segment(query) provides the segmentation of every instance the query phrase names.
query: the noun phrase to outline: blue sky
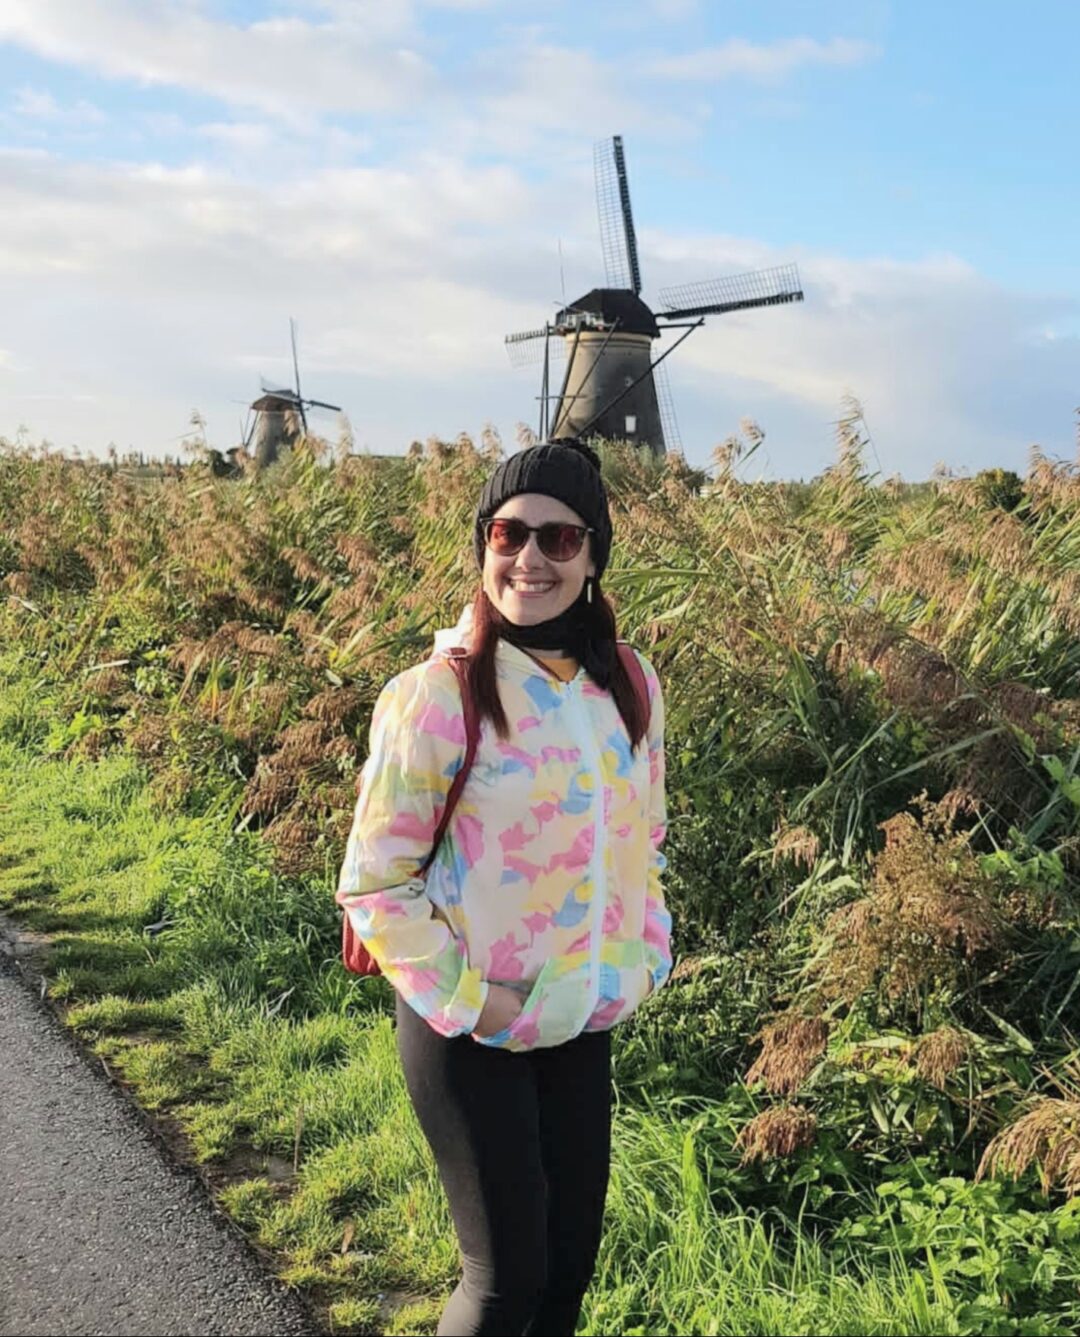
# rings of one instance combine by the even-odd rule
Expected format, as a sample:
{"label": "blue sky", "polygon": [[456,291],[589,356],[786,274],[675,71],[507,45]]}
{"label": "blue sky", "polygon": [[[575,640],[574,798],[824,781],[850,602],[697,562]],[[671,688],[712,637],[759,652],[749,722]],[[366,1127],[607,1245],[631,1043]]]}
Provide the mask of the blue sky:
{"label": "blue sky", "polygon": [[[568,297],[602,279],[591,177],[592,141],[621,131],[626,144],[647,299],[665,285],[796,260],[805,283],[805,304],[715,320],[669,360],[684,449],[698,463],[748,415],[767,432],[751,472],[809,478],[833,458],[832,429],[845,392],[861,398],[881,473],[925,478],[939,460],[957,470],[1025,466],[1029,444],[1071,457],[1080,395],[1080,260],[1074,240],[1080,193],[1074,170],[1080,7],[1070,2],[929,4],[921,0],[713,0],[591,0],[149,0],[3,0],[0,28],[0,303],[18,317],[0,326],[0,433],[101,453],[110,441],[157,455],[173,449],[197,407],[216,445],[235,444],[246,399],[288,372],[288,316],[298,318],[306,390],[344,406],[358,446],[403,451],[411,439],[495,425],[510,443],[517,420],[535,420],[536,376],[506,363],[502,333],[538,323],[560,297],[560,258]],[[330,414],[315,424],[333,438],[342,425]]]}

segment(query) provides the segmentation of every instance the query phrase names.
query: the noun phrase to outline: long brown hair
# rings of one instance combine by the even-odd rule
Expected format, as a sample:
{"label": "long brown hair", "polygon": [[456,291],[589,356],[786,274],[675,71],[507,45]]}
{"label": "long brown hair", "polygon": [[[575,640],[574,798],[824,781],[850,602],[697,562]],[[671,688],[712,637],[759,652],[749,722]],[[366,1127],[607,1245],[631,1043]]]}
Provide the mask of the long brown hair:
{"label": "long brown hair", "polygon": [[[496,612],[482,586],[474,599],[471,646],[467,679],[470,691],[480,719],[490,719],[499,737],[505,740],[509,734],[509,724],[499,695],[496,673],[496,653],[500,636]],[[617,636],[614,610],[594,580],[592,609],[596,632],[590,639],[599,659],[610,666],[610,690],[629,736],[632,748],[636,748],[647,732],[648,715],[620,658],[614,651]]]}

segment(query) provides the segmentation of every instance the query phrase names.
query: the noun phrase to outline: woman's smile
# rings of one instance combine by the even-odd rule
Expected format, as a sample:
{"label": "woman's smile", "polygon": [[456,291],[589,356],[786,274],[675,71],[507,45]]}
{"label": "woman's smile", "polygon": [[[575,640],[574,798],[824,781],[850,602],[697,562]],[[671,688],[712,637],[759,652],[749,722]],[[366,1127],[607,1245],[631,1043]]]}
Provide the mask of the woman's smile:
{"label": "woman's smile", "polygon": [[552,580],[546,580],[535,577],[516,577],[512,576],[507,578],[507,584],[512,592],[523,598],[533,598],[542,597],[552,591],[559,582]]}

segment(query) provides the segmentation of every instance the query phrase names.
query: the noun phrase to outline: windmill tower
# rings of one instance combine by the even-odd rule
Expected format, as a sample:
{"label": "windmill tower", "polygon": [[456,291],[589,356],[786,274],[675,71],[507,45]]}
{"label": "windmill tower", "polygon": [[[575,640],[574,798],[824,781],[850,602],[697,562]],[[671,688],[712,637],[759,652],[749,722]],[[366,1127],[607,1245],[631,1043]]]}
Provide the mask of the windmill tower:
{"label": "windmill tower", "polygon": [[272,389],[263,384],[263,394],[251,404],[250,411],[255,415],[245,435],[244,448],[253,455],[256,468],[260,471],[273,463],[307,433],[306,408],[314,407],[339,412],[341,407],[302,396],[298,366],[295,322],[290,318],[290,334],[294,367],[295,389]]}
{"label": "windmill tower", "polygon": [[[665,358],[711,315],[803,300],[795,264],[661,290],[662,311],[656,313],[640,298],[642,283],[622,138],[616,136],[595,144],[594,159],[598,215],[607,286],[595,288],[558,311],[554,320],[539,328],[506,336],[507,351],[515,365],[543,360],[539,434],[541,441],[563,437],[623,439],[652,448],[658,455],[679,445],[676,420],[666,377]],[[654,359],[653,344],[669,328],[684,331],[670,348]],[[550,393],[551,362],[564,356],[566,364],[558,393]]]}

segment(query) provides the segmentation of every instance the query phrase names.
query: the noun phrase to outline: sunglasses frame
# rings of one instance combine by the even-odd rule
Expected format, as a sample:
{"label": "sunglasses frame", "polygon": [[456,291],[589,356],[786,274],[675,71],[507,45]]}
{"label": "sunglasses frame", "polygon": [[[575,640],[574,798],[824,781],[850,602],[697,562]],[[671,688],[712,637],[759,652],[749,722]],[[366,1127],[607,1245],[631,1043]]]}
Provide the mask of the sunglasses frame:
{"label": "sunglasses frame", "polygon": [[[571,561],[580,554],[587,535],[595,532],[594,527],[573,524],[566,522],[547,522],[539,526],[530,526],[515,517],[494,517],[483,521],[483,532],[486,547],[500,557],[510,557],[518,555],[528,544],[529,536],[533,534],[537,535],[537,544],[544,557],[551,561],[558,563]],[[540,535],[545,531],[569,529],[575,530],[580,536],[580,542],[575,552],[565,558],[555,557],[544,548]],[[497,523],[520,525],[526,532],[525,538],[519,546],[508,552],[500,552],[490,544],[491,527]]]}

